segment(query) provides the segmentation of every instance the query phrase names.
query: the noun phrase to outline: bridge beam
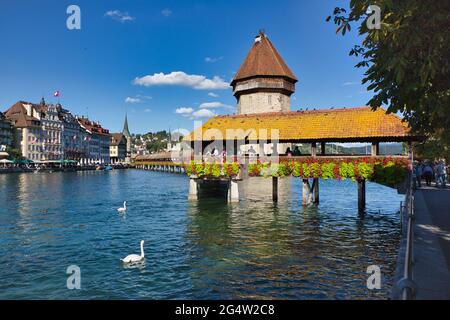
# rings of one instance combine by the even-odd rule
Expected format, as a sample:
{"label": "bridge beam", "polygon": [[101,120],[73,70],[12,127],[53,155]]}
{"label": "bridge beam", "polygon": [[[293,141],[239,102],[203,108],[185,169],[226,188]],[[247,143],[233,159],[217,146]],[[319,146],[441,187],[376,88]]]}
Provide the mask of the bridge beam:
{"label": "bridge beam", "polygon": [[326,153],[326,144],[325,142],[321,142],[321,155],[325,155]]}
{"label": "bridge beam", "polygon": [[302,199],[302,205],[304,206],[308,205],[309,201],[309,193],[310,189],[309,180],[307,179],[303,179]]}
{"label": "bridge beam", "polygon": [[314,143],[311,143],[311,155],[312,157],[316,157],[317,155],[317,146],[316,142],[312,142]]}
{"label": "bridge beam", "polygon": [[272,177],[272,196],[273,202],[278,202],[278,177]]}
{"label": "bridge beam", "polygon": [[196,178],[192,177],[190,177],[189,182],[189,191],[188,200],[197,200],[198,198],[198,183]]}
{"label": "bridge beam", "polygon": [[237,180],[232,179],[229,181],[228,192],[228,201],[232,203],[239,202],[239,193],[238,184]]}
{"label": "bridge beam", "polygon": [[375,156],[374,157],[379,155],[379,142],[373,142],[371,146],[371,156]]}
{"label": "bridge beam", "polygon": [[313,190],[314,198],[313,202],[316,204],[320,203],[319,202],[319,180],[318,178],[314,178],[313,185]]}
{"label": "bridge beam", "polygon": [[365,210],[366,202],[366,184],[365,179],[362,179],[357,182],[358,186],[358,212],[359,214],[363,214]]}

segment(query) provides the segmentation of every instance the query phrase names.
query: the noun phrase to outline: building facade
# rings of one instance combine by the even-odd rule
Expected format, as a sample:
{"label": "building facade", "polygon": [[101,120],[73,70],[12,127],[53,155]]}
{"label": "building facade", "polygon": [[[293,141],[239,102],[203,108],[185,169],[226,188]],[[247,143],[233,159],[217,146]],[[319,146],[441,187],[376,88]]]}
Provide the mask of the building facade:
{"label": "building facade", "polygon": [[86,158],[87,150],[89,146],[87,140],[88,134],[80,125],[75,116],[74,116],[67,110],[61,108],[60,114],[60,118],[63,122],[63,135],[64,159],[70,160],[74,160],[79,162],[81,159]]}
{"label": "building facade", "polygon": [[14,135],[12,139],[8,137],[8,141],[14,141],[14,146],[21,150],[23,157],[36,162],[45,161],[75,160],[81,164],[110,163],[110,136],[109,131],[101,126],[99,122],[94,122],[84,117],[77,117],[73,115],[59,104],[46,104],[43,98],[39,104],[35,104],[28,102],[20,101],[12,106],[4,113],[4,117],[13,129]]}
{"label": "building facade", "polygon": [[64,159],[63,130],[64,129],[63,122],[60,118],[61,105],[46,104],[43,98],[39,105],[32,105],[31,107],[37,109],[38,118],[41,123],[43,136],[42,137],[42,148],[43,158],[40,160],[47,160],[51,161],[62,160]]}
{"label": "building facade", "polygon": [[101,126],[99,122],[92,121],[85,117],[78,117],[77,120],[81,127],[85,132],[85,139],[88,143],[86,150],[85,158],[81,159],[82,164],[110,164],[110,135],[109,131]]}
{"label": "building facade", "polygon": [[33,161],[39,161],[44,160],[43,145],[42,147],[44,135],[40,118],[39,112],[37,107],[31,103],[19,101],[8,109],[5,113],[6,118],[10,121],[14,128],[14,137],[15,147],[21,150],[22,156]]}
{"label": "building facade", "polygon": [[0,156],[9,156],[9,154],[7,154],[7,150],[11,148],[13,148],[14,139],[13,138],[13,127],[11,123],[6,117],[3,113],[0,112]]}
{"label": "building facade", "polygon": [[127,149],[127,140],[123,134],[121,133],[112,133],[110,139],[110,160],[112,164],[125,162]]}

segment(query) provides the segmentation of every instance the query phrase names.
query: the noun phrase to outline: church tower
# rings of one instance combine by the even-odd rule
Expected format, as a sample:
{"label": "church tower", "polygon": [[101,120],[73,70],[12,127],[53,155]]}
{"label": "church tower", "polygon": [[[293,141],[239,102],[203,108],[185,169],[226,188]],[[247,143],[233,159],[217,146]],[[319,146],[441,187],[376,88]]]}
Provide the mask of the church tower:
{"label": "church tower", "polygon": [[286,112],[290,111],[290,97],[295,91],[295,84],[298,80],[270,41],[265,33],[261,31],[255,39],[254,43],[242,65],[231,83],[233,89],[233,93],[237,100],[237,114],[251,114],[269,112]]}
{"label": "church tower", "polygon": [[128,127],[127,114],[125,117],[124,125],[122,133],[124,137],[125,137],[127,142],[126,145],[126,150],[125,163],[130,163],[131,161],[131,149],[132,139],[131,134]]}

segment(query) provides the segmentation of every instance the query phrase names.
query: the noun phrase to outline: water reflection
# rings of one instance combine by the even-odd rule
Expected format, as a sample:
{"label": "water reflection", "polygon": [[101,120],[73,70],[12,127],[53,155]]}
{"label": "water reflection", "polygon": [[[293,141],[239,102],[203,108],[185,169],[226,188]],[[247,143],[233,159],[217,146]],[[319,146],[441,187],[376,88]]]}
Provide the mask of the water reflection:
{"label": "water reflection", "polygon": [[[129,170],[110,172],[92,172],[25,174],[0,175],[0,298],[100,299],[117,298],[182,299],[273,298],[306,299],[387,298],[395,265],[399,233],[399,218],[396,213],[399,198],[393,190],[373,184],[367,184],[367,213],[364,217],[357,216],[356,197],[356,185],[350,182],[321,181],[321,204],[304,208],[301,204],[301,179],[280,179],[279,202],[275,205],[271,200],[271,179],[249,180],[239,186],[244,199],[240,203],[228,204],[223,189],[221,197],[208,197],[196,202],[187,202],[187,181],[186,176]],[[365,286],[367,277],[366,267],[373,264],[380,265],[385,279],[381,292],[369,292]],[[65,289],[66,267],[72,264],[79,265],[83,273],[82,290],[75,292]],[[119,260],[126,252],[135,252],[137,242],[146,239],[146,261],[140,265],[124,266]],[[119,215],[116,210],[126,199],[129,204],[127,215]]]}
{"label": "water reflection", "polygon": [[[276,204],[267,199],[271,192],[271,181],[258,181],[257,188],[249,190],[244,188],[254,188],[248,182],[241,185],[247,199],[238,204],[229,205],[223,200],[202,199],[196,204],[189,206],[188,239],[191,243],[191,262],[193,283],[199,291],[213,288],[212,293],[221,298],[320,298],[324,299],[347,298],[363,293],[362,297],[374,298],[387,295],[388,289],[381,293],[371,294],[365,287],[367,265],[376,264],[381,265],[387,273],[392,273],[395,266],[395,252],[398,242],[398,218],[394,215],[370,211],[364,216],[359,216],[354,205],[340,206],[338,211],[330,205],[334,191],[327,182],[323,182],[322,195],[323,202],[320,206],[296,207],[293,203],[293,190],[300,188],[300,184],[294,180],[280,180],[280,201]],[[334,186],[334,188],[343,187],[349,192],[347,185]],[[295,211],[289,210],[295,206]]]}

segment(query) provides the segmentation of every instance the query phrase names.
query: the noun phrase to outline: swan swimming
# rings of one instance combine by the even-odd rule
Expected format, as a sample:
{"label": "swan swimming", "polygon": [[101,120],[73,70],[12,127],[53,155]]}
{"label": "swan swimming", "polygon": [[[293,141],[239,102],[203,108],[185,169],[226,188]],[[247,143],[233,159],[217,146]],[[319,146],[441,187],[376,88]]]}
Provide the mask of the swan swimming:
{"label": "swan swimming", "polygon": [[124,206],[119,208],[116,210],[120,213],[124,213],[128,210],[127,209],[126,205],[127,201],[124,201],[123,205]]}
{"label": "swan swimming", "polygon": [[141,251],[141,255],[133,254],[131,254],[120,260],[123,262],[126,263],[138,262],[144,259],[144,240],[141,240],[140,245]]}

